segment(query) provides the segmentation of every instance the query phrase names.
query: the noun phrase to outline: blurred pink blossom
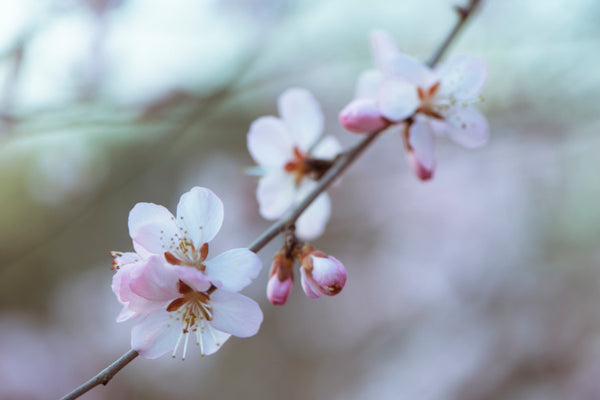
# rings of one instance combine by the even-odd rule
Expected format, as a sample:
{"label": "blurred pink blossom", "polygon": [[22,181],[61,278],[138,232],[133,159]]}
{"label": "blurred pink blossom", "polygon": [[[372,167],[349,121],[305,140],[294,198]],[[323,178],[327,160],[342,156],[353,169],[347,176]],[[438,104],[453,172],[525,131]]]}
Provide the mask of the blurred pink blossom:
{"label": "blurred pink blossom", "polygon": [[[261,215],[268,220],[278,219],[301,201],[316,185],[314,173],[318,173],[320,163],[334,158],[341,150],[341,146],[335,138],[327,136],[319,140],[323,131],[324,119],[320,105],[308,90],[300,88],[289,88],[278,99],[279,118],[271,116],[261,117],[251,124],[247,137],[249,153],[260,166],[254,170],[261,176],[258,184],[257,195]],[[313,239],[321,235],[330,216],[331,203],[328,195],[324,193],[319,196],[297,221],[296,230],[299,237],[308,240]]]}

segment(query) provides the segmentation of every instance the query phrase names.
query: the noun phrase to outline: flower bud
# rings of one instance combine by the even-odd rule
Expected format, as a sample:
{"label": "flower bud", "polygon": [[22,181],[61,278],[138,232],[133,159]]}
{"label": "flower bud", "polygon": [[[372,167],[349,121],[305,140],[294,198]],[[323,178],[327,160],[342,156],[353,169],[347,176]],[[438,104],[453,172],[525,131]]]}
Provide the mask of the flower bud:
{"label": "flower bud", "polygon": [[342,263],[334,257],[330,256],[323,252],[315,249],[309,245],[305,245],[303,248],[299,257],[302,265],[301,270],[301,281],[303,289],[308,297],[313,298],[319,298],[322,294],[330,296],[338,294],[343,288],[347,279],[347,273]]}
{"label": "flower bud", "polygon": [[287,258],[285,249],[281,249],[274,257],[270,272],[270,277],[267,286],[267,296],[270,302],[275,305],[282,305],[286,303],[292,290],[293,276],[293,270],[294,258]]}
{"label": "flower bud", "polygon": [[389,122],[385,120],[379,111],[375,99],[361,98],[363,99],[357,99],[348,104],[339,114],[339,121],[349,131],[357,133],[371,133],[386,128],[389,124]]}
{"label": "flower bud", "polygon": [[415,174],[420,180],[425,181],[429,180],[433,177],[435,165],[431,169],[427,169],[420,161],[412,150],[408,150],[406,154],[407,154],[407,160],[409,165]]}

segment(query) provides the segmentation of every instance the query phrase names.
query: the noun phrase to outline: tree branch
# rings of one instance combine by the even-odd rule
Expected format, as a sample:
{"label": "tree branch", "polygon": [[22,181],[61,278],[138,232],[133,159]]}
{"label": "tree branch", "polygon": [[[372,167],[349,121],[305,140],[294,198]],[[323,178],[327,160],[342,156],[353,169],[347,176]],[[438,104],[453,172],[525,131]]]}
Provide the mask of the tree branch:
{"label": "tree branch", "polygon": [[[336,158],[331,167],[318,182],[316,186],[302,202],[272,225],[247,247],[248,249],[256,253],[288,227],[296,222],[300,215],[311,205],[313,201],[331,185],[334,180],[342,175],[346,170],[371,144],[386,129],[382,129],[368,135],[353,147],[346,151]],[[62,398],[60,400],[73,400],[100,384],[106,385],[112,378],[118,372],[137,357],[138,353],[134,350],[130,350],[90,380]],[[451,31],[427,64],[432,68],[436,65],[478,5],[481,0],[470,0],[466,6],[457,8],[459,19]]]}

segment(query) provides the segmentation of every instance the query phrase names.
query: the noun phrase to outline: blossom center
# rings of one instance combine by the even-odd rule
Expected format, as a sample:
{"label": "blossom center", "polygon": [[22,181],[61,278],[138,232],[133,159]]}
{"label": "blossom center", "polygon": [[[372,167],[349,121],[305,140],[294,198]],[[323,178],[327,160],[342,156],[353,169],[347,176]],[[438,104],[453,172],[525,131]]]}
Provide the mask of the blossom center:
{"label": "blossom center", "polygon": [[433,118],[443,120],[444,116],[439,112],[441,111],[440,106],[438,99],[436,99],[436,95],[440,86],[440,82],[438,80],[435,84],[428,88],[418,87],[417,89],[418,95],[420,102],[420,106],[416,111]]}
{"label": "blossom center", "polygon": [[172,356],[174,358],[183,337],[185,337],[182,359],[185,359],[189,335],[195,333],[196,339],[196,345],[200,346],[202,357],[204,354],[204,344],[202,336],[208,329],[218,347],[212,326],[208,323],[213,320],[213,311],[210,302],[210,296],[206,293],[196,291],[179,279],[177,286],[178,291],[182,296],[174,300],[167,306],[166,310],[174,314],[177,321],[181,321],[182,325],[182,329],[174,349]]}
{"label": "blossom center", "polygon": [[311,172],[311,166],[307,163],[308,155],[299,150],[297,147],[294,147],[293,152],[293,159],[285,164],[284,168],[286,172],[293,174],[295,177],[295,183],[299,184],[306,175]]}
{"label": "blossom center", "polygon": [[204,243],[198,250],[194,245],[186,236],[182,238],[172,238],[171,243],[168,247],[169,251],[164,252],[165,259],[172,265],[184,265],[194,267],[202,271],[204,271],[206,267],[203,263],[205,261],[208,254],[209,247],[208,243]]}

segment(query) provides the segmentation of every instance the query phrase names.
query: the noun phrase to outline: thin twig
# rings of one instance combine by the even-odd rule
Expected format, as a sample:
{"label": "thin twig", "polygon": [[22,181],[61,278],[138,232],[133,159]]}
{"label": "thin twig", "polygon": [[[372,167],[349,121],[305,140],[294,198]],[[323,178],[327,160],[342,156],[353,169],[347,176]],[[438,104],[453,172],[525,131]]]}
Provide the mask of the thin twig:
{"label": "thin twig", "polygon": [[[256,253],[289,226],[295,223],[301,214],[311,205],[313,201],[331,185],[333,181],[342,175],[346,170],[369,146],[386,129],[382,129],[368,135],[353,147],[336,158],[331,167],[318,182],[316,186],[302,202],[272,225],[247,247],[248,249]],[[138,356],[138,352],[130,350],[90,380],[72,392],[65,396],[60,400],[73,400],[100,384],[106,385],[116,373]],[[457,8],[459,15],[459,19],[447,38],[437,50],[427,64],[431,67],[435,66],[481,0],[470,0],[466,6]]]}

